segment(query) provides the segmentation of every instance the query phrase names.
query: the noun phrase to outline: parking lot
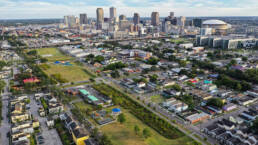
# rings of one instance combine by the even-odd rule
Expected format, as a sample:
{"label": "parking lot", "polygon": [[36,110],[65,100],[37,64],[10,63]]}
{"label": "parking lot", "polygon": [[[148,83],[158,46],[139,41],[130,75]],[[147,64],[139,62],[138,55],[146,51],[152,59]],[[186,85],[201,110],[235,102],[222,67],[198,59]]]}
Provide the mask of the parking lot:
{"label": "parking lot", "polygon": [[62,143],[58,134],[56,130],[54,129],[49,129],[46,124],[47,117],[40,117],[37,111],[40,106],[37,103],[33,97],[34,96],[30,96],[31,101],[30,106],[31,107],[30,110],[32,115],[39,120],[40,124],[40,126],[41,132],[38,134],[36,134],[36,139],[38,144],[43,145],[62,145]]}

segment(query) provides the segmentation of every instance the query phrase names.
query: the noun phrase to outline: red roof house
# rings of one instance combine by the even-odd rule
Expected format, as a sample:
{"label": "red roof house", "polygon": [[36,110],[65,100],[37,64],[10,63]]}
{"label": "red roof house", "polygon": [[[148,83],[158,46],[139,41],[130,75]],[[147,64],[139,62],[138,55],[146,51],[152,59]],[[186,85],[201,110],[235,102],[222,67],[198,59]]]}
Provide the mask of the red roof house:
{"label": "red roof house", "polygon": [[26,83],[36,83],[41,81],[38,79],[39,78],[34,77],[32,78],[24,79],[23,82]]}

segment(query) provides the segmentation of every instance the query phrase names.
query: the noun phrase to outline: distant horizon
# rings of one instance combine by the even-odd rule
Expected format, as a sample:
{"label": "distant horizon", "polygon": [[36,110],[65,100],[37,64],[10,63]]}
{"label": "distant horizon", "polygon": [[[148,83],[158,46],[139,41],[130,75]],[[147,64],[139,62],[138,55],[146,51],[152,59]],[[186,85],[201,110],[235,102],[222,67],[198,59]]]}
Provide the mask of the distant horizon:
{"label": "distant horizon", "polygon": [[[58,19],[62,20],[64,18],[60,17],[62,18],[21,18],[5,19],[0,19],[0,21],[7,20],[60,20]],[[213,18],[218,18],[222,17],[220,18],[233,17],[237,17],[235,18],[239,17],[239,18],[243,17],[247,18],[245,17],[257,17],[258,19],[258,16],[184,16],[187,18],[210,18],[208,17]],[[96,17],[87,17],[90,19],[96,19]],[[160,16],[160,18],[164,18],[167,16]],[[140,17],[143,18],[152,18],[150,17]],[[128,17],[127,18],[131,19],[134,17]],[[78,16],[79,18],[79,13],[78,15],[74,15],[74,16]],[[174,16],[177,17],[181,17],[179,16]],[[107,18],[109,17],[104,17]]]}
{"label": "distant horizon", "polygon": [[99,6],[104,9],[104,16],[107,17],[109,16],[109,8],[113,6],[117,9],[117,15],[123,14],[128,17],[132,17],[135,12],[139,13],[141,17],[149,17],[153,11],[159,12],[162,17],[169,15],[169,12],[173,11],[178,16],[185,16],[187,17],[192,16],[199,17],[205,15],[213,17],[218,16],[258,16],[258,9],[257,0],[190,0],[129,0],[131,1],[123,0],[72,0],[29,0],[0,0],[0,19],[34,19],[38,18],[42,19],[57,18],[61,18],[65,15],[77,15],[80,13],[87,13],[89,17],[96,17],[96,10]]}

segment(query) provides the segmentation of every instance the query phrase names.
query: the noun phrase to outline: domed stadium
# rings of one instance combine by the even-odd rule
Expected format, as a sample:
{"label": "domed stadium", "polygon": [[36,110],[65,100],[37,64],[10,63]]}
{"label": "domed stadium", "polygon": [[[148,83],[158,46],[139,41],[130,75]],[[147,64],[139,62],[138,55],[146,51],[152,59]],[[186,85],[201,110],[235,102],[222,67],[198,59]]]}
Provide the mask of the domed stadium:
{"label": "domed stadium", "polygon": [[232,26],[230,25],[225,22],[220,20],[213,19],[211,20],[207,20],[202,23],[202,28],[212,28],[213,30],[213,34],[217,34],[224,35],[228,32],[226,31]]}

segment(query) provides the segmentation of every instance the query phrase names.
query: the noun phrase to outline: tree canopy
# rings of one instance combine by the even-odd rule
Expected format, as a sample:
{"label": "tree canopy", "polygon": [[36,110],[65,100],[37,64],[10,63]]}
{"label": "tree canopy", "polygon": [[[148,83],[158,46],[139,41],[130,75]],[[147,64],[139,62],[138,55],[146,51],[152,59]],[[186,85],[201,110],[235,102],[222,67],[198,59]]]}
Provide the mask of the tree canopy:
{"label": "tree canopy", "polygon": [[207,105],[211,105],[219,108],[222,108],[224,104],[222,100],[223,99],[217,98],[212,98],[208,100]]}

